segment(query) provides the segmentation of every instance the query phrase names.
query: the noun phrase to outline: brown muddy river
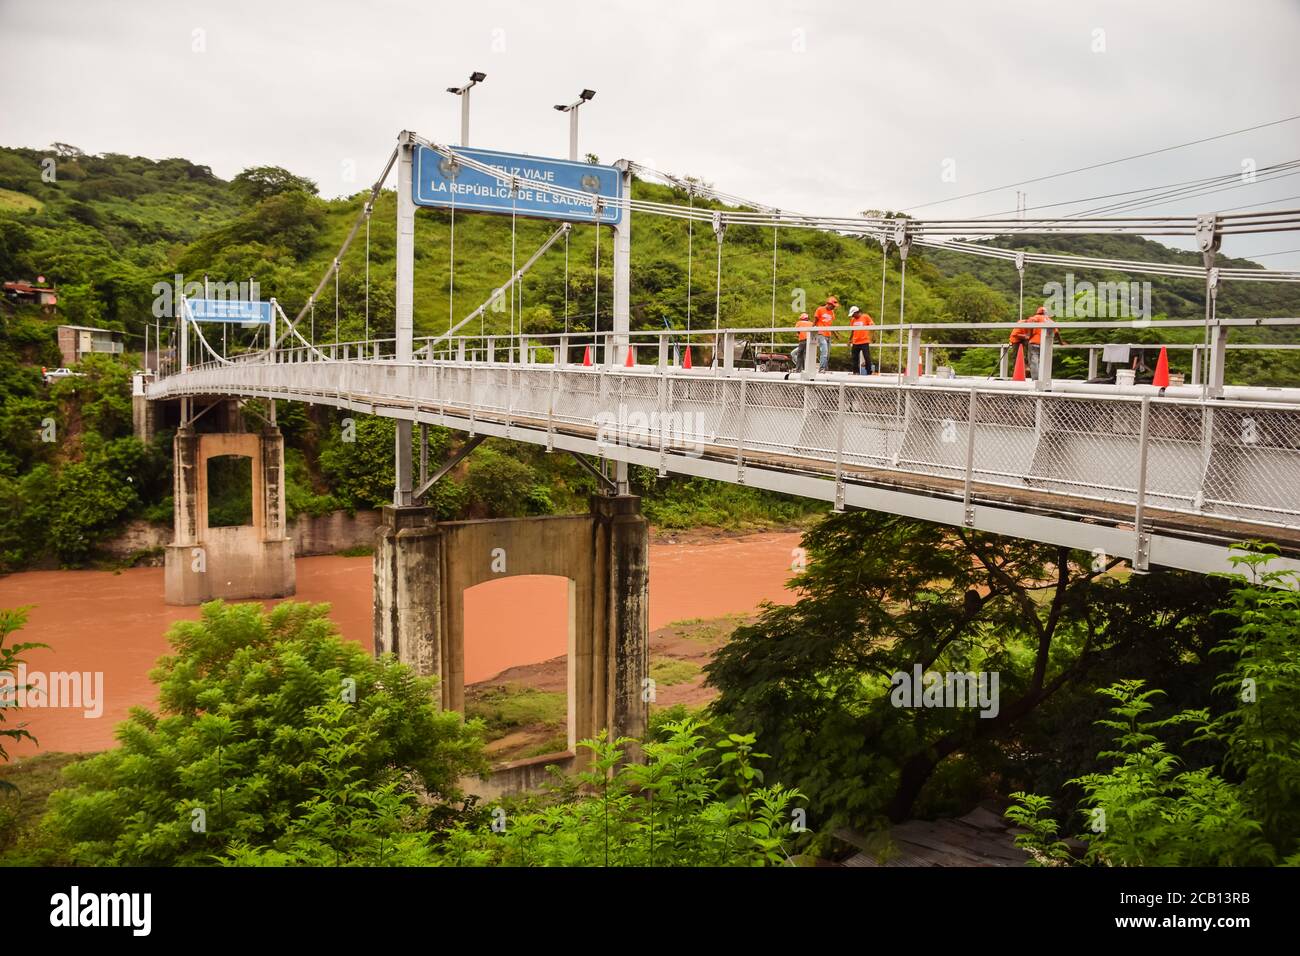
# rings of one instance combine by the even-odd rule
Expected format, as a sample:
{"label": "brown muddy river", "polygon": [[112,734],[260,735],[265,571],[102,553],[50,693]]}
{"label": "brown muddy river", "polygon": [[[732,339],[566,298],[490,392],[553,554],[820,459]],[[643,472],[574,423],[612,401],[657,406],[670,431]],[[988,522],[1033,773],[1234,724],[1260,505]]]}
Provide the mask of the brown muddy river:
{"label": "brown muddy river", "polygon": [[[6,727],[21,723],[38,738],[37,746],[26,740],[8,747],[12,758],[44,751],[94,751],[114,746],[113,730],[133,706],[155,707],[157,694],[147,675],[157,658],[169,650],[164,634],[173,621],[198,618],[198,607],[169,607],[164,603],[162,568],[136,568],[117,573],[96,571],[44,571],[20,573],[0,579],[0,607],[32,605],[28,625],[9,640],[42,642],[51,646],[26,653],[27,672],[86,672],[102,674],[102,714],[87,717],[85,707],[35,708],[9,713]],[[650,546],[650,629],[676,621],[750,612],[762,601],[789,602],[793,596],[786,588],[798,533],[764,533],[723,540]],[[466,681],[487,680],[508,667],[543,661],[566,653],[567,588],[561,578],[519,576],[466,592]],[[324,556],[297,559],[297,600],[332,604],[331,616],[344,637],[372,647],[372,600],[371,559]]]}

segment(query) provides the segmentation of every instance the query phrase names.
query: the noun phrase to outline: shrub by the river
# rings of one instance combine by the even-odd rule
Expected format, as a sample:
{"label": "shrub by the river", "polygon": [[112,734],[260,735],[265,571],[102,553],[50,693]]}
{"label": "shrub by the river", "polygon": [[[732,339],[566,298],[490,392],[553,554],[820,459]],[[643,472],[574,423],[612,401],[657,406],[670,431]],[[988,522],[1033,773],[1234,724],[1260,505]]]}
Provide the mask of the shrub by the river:
{"label": "shrub by the river", "polygon": [[[160,714],[137,708],[116,730],[121,746],[69,768],[66,775],[75,786],[52,795],[46,824],[79,862],[97,864],[163,865],[212,863],[234,846],[271,846],[307,821],[314,824],[326,862],[361,856],[369,862],[385,862],[384,808],[402,807],[403,819],[387,819],[389,828],[407,830],[427,825],[429,814],[453,815],[449,807],[461,798],[457,780],[485,769],[480,728],[434,706],[432,683],[390,658],[376,660],[359,645],[341,639],[327,616],[328,606],[284,602],[268,613],[257,604],[227,605],[219,601],[204,605],[200,621],[176,623],[168,637],[175,653],[162,658],[150,677],[159,685]],[[434,798],[434,808],[417,811],[403,796],[422,790]]]}

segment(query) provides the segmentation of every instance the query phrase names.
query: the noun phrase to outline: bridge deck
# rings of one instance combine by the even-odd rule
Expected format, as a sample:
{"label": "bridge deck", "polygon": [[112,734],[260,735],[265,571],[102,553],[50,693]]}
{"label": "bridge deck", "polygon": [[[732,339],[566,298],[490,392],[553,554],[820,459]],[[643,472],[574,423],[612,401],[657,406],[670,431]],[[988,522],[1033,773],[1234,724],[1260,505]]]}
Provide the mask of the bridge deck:
{"label": "bridge deck", "polygon": [[446,362],[377,361],[231,364],[193,370],[150,386],[149,398],[234,394],[316,402],[604,455],[613,459],[904,514],[1103,551],[1112,555],[1206,570],[1225,567],[1225,543],[1259,536],[1300,554],[1300,406],[1280,403],[1200,400],[1134,395],[1081,395],[971,387],[965,383],[905,384],[874,381],[782,380],[770,375]]}

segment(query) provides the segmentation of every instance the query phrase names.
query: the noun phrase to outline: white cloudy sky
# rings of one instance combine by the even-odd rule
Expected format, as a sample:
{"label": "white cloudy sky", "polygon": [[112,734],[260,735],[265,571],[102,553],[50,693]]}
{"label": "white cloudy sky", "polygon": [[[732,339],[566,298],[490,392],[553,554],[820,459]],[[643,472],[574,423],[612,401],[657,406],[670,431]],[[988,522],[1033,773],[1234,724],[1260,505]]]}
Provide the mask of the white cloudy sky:
{"label": "white cloudy sky", "polygon": [[[582,112],[581,148],[610,161],[624,156],[671,172],[701,176],[724,190],[793,210],[849,214],[868,208],[909,208],[1300,114],[1300,5],[1293,0],[1176,0],[1046,3],[1027,0],[840,2],[646,2],[379,2],[0,0],[0,144],[40,147],[61,140],[91,151],[186,157],[228,178],[249,165],[280,164],[316,180],[327,197],[360,188],[341,179],[346,160],[355,162],[360,181],[373,178],[402,127],[448,143],[459,137],[459,100],[443,90],[478,69],[489,77],[473,94],[472,144],[562,157],[567,151],[567,119],[550,108],[589,86],[599,93]],[[1247,158],[1260,166],[1300,158],[1300,121],[1026,186],[1030,206],[1237,172]],[[1191,214],[1285,199],[1277,208],[1300,207],[1299,175],[1140,211]],[[1015,209],[1014,187],[923,208],[927,216],[977,215]],[[1232,255],[1300,250],[1300,233],[1235,238],[1223,250]],[[1300,268],[1300,252],[1263,258],[1268,265]],[[946,159],[954,160],[955,182],[941,179]]]}

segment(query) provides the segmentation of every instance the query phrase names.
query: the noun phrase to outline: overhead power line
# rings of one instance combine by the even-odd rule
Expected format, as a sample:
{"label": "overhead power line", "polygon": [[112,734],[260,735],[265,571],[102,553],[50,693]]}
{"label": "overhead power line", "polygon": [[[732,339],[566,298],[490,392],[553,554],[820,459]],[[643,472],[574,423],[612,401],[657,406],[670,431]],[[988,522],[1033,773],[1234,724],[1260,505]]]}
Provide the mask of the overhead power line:
{"label": "overhead power line", "polygon": [[1300,113],[1278,120],[1191,141],[1102,162],[1087,165],[1057,173],[1050,174],[956,196],[906,207],[902,211],[907,212],[1025,185],[1062,177],[1181,149],[1238,135],[1282,124],[1300,119]]}

